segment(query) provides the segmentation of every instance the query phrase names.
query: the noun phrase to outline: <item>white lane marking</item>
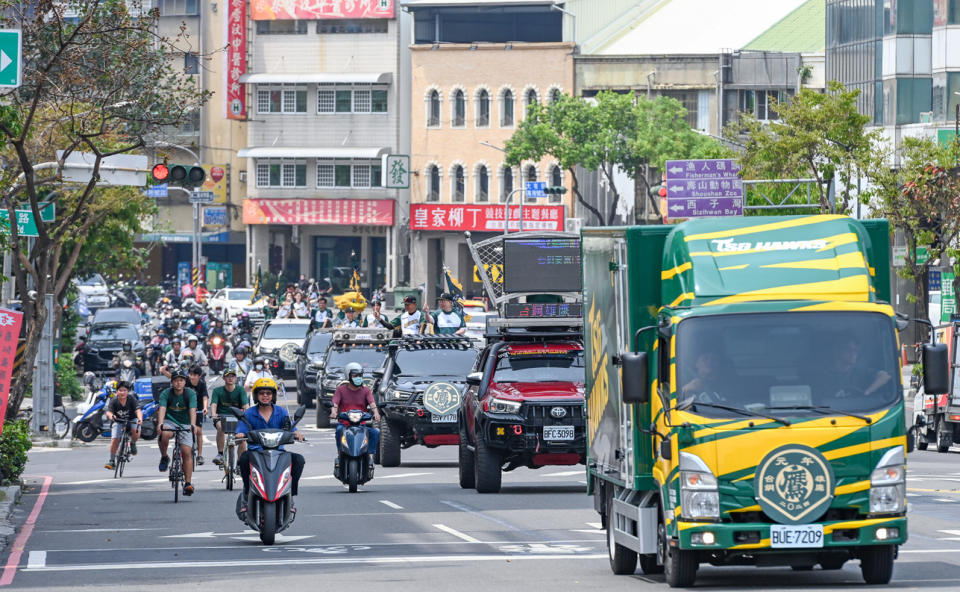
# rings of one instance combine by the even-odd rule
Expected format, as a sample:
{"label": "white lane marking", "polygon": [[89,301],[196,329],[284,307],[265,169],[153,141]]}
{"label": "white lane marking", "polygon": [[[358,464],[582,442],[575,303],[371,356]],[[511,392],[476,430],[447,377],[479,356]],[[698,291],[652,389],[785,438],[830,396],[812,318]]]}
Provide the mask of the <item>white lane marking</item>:
{"label": "white lane marking", "polygon": [[45,567],[46,563],[46,559],[47,551],[30,551],[28,557],[28,563],[27,568],[41,568]]}
{"label": "white lane marking", "polygon": [[602,523],[596,522],[588,522],[584,523],[591,527],[597,529],[603,529],[603,527]]}
{"label": "white lane marking", "polygon": [[960,530],[938,530],[937,532],[943,533],[948,535],[960,537]]}
{"label": "white lane marking", "polygon": [[142,480],[126,479],[104,479],[80,481],[66,482],[60,483],[60,485],[79,485],[103,483],[134,484],[132,485],[147,483],[168,482],[170,478],[166,477],[164,478]]}
{"label": "white lane marking", "polygon": [[533,534],[507,522],[493,516],[488,515],[483,512],[455,502],[447,500],[441,500],[441,503],[491,522],[513,531],[523,532],[529,535]]}
{"label": "white lane marking", "polygon": [[388,500],[379,500],[380,503],[394,509],[401,510],[403,509],[403,507]]}
{"label": "white lane marking", "polygon": [[588,483],[584,480],[579,480],[576,482],[583,484],[587,485],[586,484]]}
{"label": "white lane marking", "polygon": [[221,533],[217,533],[212,531],[193,533],[174,535],[166,535],[158,538],[214,538],[218,536],[238,536],[252,534],[256,534],[256,531],[247,529],[247,530],[239,532]]}
{"label": "white lane marking", "polygon": [[571,529],[570,532],[585,533],[595,534],[600,535],[605,535],[607,534],[603,531],[598,530],[580,529]]}
{"label": "white lane marking", "polygon": [[105,532],[119,532],[136,531],[159,530],[164,530],[160,528],[91,528],[87,529],[67,529],[45,530],[41,530],[36,532],[44,532],[53,533],[57,532],[62,533],[72,533]]}
{"label": "white lane marking", "polygon": [[380,477],[382,479],[399,478],[421,476],[430,475],[434,474],[431,472],[423,472],[421,473],[410,473],[396,474],[388,475]]}
{"label": "white lane marking", "polygon": [[330,479],[334,478],[333,475],[322,475],[320,476],[315,476],[303,478],[301,478],[301,481],[310,480]]}
{"label": "white lane marking", "polygon": [[959,500],[947,498],[934,498],[932,501],[938,502],[953,503],[957,502]]}
{"label": "white lane marking", "polygon": [[578,475],[583,475],[585,471],[581,470],[575,471],[566,471],[554,473],[549,473],[541,475],[544,477],[562,477]]}
{"label": "white lane marking", "polygon": [[[278,534],[275,537],[275,543],[293,542],[306,539],[312,538],[316,535],[300,535],[290,536]],[[260,539],[259,536],[243,537],[231,537],[235,540],[254,542],[260,543]]]}
{"label": "white lane marking", "polygon": [[[332,558],[272,560],[252,560],[176,562],[85,564],[58,565],[32,569],[28,567],[21,571],[28,572],[79,571],[97,571],[207,568],[266,566],[323,565],[362,564],[407,564],[457,562],[495,562],[530,560],[556,560],[562,558],[552,554],[540,555],[515,555],[496,554],[492,555],[457,555],[378,557],[360,558],[338,557]],[[563,555],[562,560],[579,559],[597,560],[607,558],[607,553],[600,554],[583,554]]]}
{"label": "white lane marking", "polygon": [[481,541],[477,539],[466,534],[456,530],[443,524],[434,524],[433,526],[438,529],[454,536],[464,541],[472,543],[481,543]]}

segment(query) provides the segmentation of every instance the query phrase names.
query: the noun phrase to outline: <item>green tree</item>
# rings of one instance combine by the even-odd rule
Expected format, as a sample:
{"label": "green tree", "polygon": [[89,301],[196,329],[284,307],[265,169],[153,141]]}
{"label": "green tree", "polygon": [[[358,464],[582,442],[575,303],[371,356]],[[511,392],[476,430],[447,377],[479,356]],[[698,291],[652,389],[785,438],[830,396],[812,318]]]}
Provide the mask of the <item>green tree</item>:
{"label": "green tree", "polygon": [[829,82],[827,94],[804,88],[788,102],[773,101],[771,106],[779,115],[779,120],[770,122],[760,121],[750,114],[741,114],[740,122],[728,126],[724,133],[745,146],[740,158],[744,179],[813,178],[815,182],[821,213],[833,212],[829,198],[829,184],[835,181],[839,200],[835,211],[845,213],[851,208],[853,179],[861,175],[871,156],[872,147],[880,142],[879,133],[865,130],[870,118],[858,112],[856,103],[859,90],[848,91],[840,82]]}
{"label": "green tree", "polygon": [[[72,0],[67,3],[22,4],[13,0],[0,0],[0,26],[23,30],[23,85],[0,93],[0,203],[11,216],[20,203],[32,211],[37,221],[39,235],[30,251],[13,226],[10,239],[15,285],[24,302],[25,340],[23,368],[32,368],[48,311],[41,297],[33,297],[27,290],[27,277],[32,277],[35,294],[63,295],[90,233],[101,227],[117,208],[123,210],[124,200],[97,186],[104,157],[134,151],[144,146],[144,137],[183,123],[209,96],[197,89],[196,81],[171,67],[180,40],[157,36],[158,11],[143,11],[137,0]],[[82,151],[94,155],[90,182],[69,186],[63,183],[63,161],[69,154]],[[16,414],[32,375],[24,370],[15,376],[6,410],[8,418]],[[55,222],[42,222],[38,211],[43,197],[52,195],[58,211]]]}
{"label": "green tree", "polygon": [[[622,94],[604,91],[591,100],[565,95],[547,104],[534,104],[529,107],[527,116],[506,144],[508,165],[514,166],[526,161],[538,161],[547,156],[553,157],[570,174],[576,199],[595,219],[600,227],[614,223],[620,195],[614,176],[616,166],[626,172],[629,177],[643,185],[641,194],[649,195],[649,186],[643,173],[645,165],[662,169],[667,159],[708,158],[723,155],[723,148],[715,141],[692,130],[685,122],[686,111],[678,101],[661,95],[652,100],[642,95]],[[600,212],[596,204],[589,203],[581,193],[576,166],[600,172],[614,197],[608,213]],[[660,215],[658,201],[651,198],[654,212]]]}
{"label": "green tree", "polygon": [[[913,295],[919,306],[919,318],[928,318],[928,286],[927,277],[930,266],[936,261],[943,262],[960,257],[960,251],[954,246],[960,236],[960,172],[956,164],[960,161],[960,144],[954,142],[941,146],[934,139],[905,137],[896,154],[878,150],[871,159],[868,171],[872,186],[867,197],[876,212],[889,220],[892,228],[903,233],[907,248],[904,267],[897,273],[914,281],[915,290]],[[926,261],[918,261],[917,247],[925,247],[928,253]],[[900,164],[900,168],[890,168],[894,155]],[[954,265],[955,271],[960,271],[960,266]]]}

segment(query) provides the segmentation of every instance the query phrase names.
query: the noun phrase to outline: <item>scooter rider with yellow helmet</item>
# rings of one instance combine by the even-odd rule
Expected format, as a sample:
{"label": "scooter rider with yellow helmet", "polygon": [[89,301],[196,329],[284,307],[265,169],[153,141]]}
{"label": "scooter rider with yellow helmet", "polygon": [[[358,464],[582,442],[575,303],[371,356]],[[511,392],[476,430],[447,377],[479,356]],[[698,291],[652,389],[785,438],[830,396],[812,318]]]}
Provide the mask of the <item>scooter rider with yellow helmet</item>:
{"label": "scooter rider with yellow helmet", "polygon": [[[260,378],[254,383],[252,388],[254,405],[249,408],[243,413],[250,427],[242,422],[238,424],[236,434],[238,439],[244,437],[249,430],[274,429],[282,429],[286,423],[292,421],[286,409],[282,406],[276,405],[278,386],[273,378]],[[248,450],[239,456],[238,464],[243,482],[243,501],[248,498],[250,479],[250,462],[249,457],[250,451],[260,449],[260,445],[248,444]],[[303,471],[305,463],[304,456],[291,452],[292,494],[297,495],[299,481]],[[303,434],[297,431],[294,425],[293,430],[298,441],[303,441]],[[246,508],[241,508],[244,513]]]}

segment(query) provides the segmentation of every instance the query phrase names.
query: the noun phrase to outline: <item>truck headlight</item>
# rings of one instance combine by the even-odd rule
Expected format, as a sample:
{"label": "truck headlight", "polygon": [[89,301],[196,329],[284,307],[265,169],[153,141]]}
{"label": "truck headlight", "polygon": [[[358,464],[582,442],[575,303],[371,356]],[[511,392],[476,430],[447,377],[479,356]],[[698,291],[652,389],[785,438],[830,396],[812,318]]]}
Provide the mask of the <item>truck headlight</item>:
{"label": "truck headlight", "polygon": [[488,403],[488,408],[490,412],[499,413],[518,413],[521,406],[521,402],[495,398],[491,397]]}
{"label": "truck headlight", "polygon": [[688,519],[719,519],[720,509],[717,479],[703,460],[693,454],[681,452],[680,469],[681,517]]}
{"label": "truck headlight", "polygon": [[901,445],[888,450],[881,459],[871,474],[870,505],[870,514],[903,512],[905,508],[905,483],[904,450]]}
{"label": "truck headlight", "polygon": [[388,390],[386,394],[388,399],[393,400],[405,400],[409,399],[412,394],[415,394],[411,391],[397,390]]}

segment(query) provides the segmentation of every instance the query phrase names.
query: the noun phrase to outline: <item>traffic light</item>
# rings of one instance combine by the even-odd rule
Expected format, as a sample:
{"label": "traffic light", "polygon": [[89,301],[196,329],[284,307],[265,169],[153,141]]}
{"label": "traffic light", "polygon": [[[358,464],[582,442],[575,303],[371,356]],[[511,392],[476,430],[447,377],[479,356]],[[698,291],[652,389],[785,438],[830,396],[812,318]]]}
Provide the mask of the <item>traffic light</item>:
{"label": "traffic light", "polygon": [[206,177],[206,171],[200,166],[175,164],[171,165],[164,163],[157,163],[152,170],[152,176],[157,181],[183,186],[197,186],[202,185]]}
{"label": "traffic light", "polygon": [[562,195],[566,193],[567,189],[561,186],[548,186],[544,188],[544,192],[549,195]]}

